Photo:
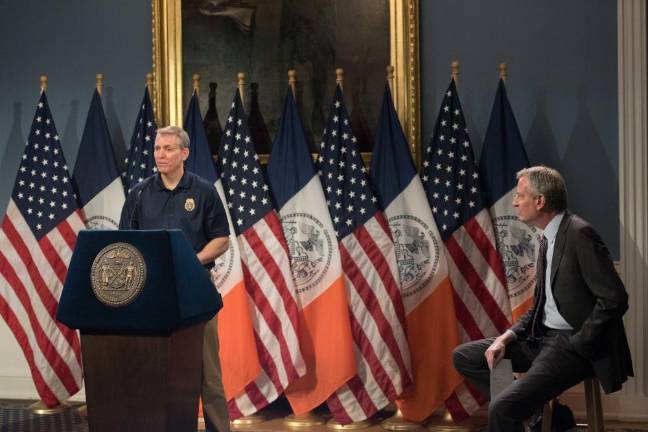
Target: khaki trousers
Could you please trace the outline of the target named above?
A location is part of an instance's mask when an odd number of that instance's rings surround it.
[[[230,425],[227,404],[224,394],[221,378],[221,370],[219,356],[219,348],[217,319],[217,315],[205,325],[203,345],[202,386],[202,393],[203,413],[206,427],[208,431],[230,432]]]

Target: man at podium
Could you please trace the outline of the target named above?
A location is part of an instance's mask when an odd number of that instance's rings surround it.
[[[189,154],[189,136],[182,128],[175,126],[168,126],[157,130],[154,151],[154,156],[158,173],[142,181],[131,190],[122,209],[119,228],[139,230],[158,229],[181,229],[196,253],[198,259],[208,272],[214,264],[214,260],[228,249],[229,228],[224,208],[213,185],[200,177],[184,169],[184,162]],[[229,418],[222,384],[218,348],[217,316],[205,325],[203,348],[202,397],[206,426],[208,431],[229,432]]]

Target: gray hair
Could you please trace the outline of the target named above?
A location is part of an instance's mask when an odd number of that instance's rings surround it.
[[[167,126],[162,128],[157,129],[157,135],[172,135],[177,137],[180,148],[189,148],[190,140],[189,136],[185,130],[177,126]]]
[[[523,177],[527,178],[530,191],[534,197],[544,196],[546,209],[552,211],[559,213],[563,211],[567,208],[567,192],[564,180],[560,173],[556,170],[545,166],[536,166],[520,170],[517,174],[517,180]]]

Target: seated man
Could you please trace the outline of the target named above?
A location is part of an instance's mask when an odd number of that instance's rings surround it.
[[[633,372],[631,359],[622,319],[628,307],[628,296],[610,258],[607,248],[595,230],[585,221],[567,211],[567,194],[563,178],[557,171],[547,167],[537,166],[519,171],[517,189],[513,204],[520,220],[544,230],[538,257],[536,286],[533,306],[508,330],[498,337],[466,343],[456,348],[452,356],[456,369],[489,397],[490,371],[503,357],[511,360],[515,372],[527,372],[490,401],[487,431],[523,431],[523,421],[544,403],[588,377],[596,375],[606,393],[617,391]]]
[[[127,198],[121,213],[120,229],[181,229],[195,252],[198,259],[207,271],[214,266],[214,260],[227,251],[229,243],[229,228],[226,213],[214,186],[200,177],[184,169],[184,163],[189,154],[189,137],[183,129],[175,126],[169,126],[157,130],[154,148],[154,157],[158,173],[145,179],[132,189]],[[230,428],[228,412],[221,379],[217,325],[217,315],[205,326],[203,346],[202,397],[205,422],[208,431],[229,432]]]

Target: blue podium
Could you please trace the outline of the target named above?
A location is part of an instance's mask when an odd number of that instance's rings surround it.
[[[57,319],[68,327],[80,330],[89,427],[91,432],[138,431],[196,431],[198,403],[201,386],[203,327],[222,307],[221,297],[180,230],[158,230],[153,231],[82,231],[78,237],[57,311]]]

